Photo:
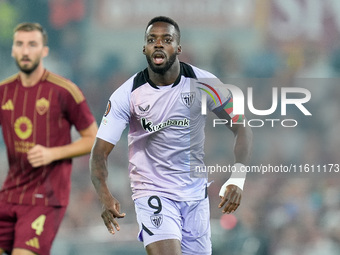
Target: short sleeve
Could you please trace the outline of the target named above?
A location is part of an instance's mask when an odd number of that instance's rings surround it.
[[[232,123],[234,123],[243,122],[244,118],[245,118],[243,114],[234,114],[233,109],[233,96],[231,92],[224,83],[221,88],[220,86],[219,89],[216,89],[219,94],[221,99],[220,103],[221,104],[216,107],[215,107],[211,110],[221,119],[227,119],[229,122],[231,119]],[[225,93],[220,92],[223,90]]]
[[[129,83],[125,83],[114,92],[111,96],[107,104],[106,110],[105,112],[98,130],[97,137],[115,145],[119,140],[124,130],[128,124],[130,119],[130,101],[131,87]]]
[[[73,124],[78,131],[83,130],[90,126],[95,120],[95,119],[92,113],[82,92],[79,88],[74,85],[71,91],[72,93],[68,92],[65,98],[66,98],[66,102],[65,102],[67,119]]]
[[[238,122],[242,122],[244,119],[244,115],[235,115],[233,112],[233,97],[232,93],[228,87],[233,86],[229,84],[223,84],[219,79],[215,77],[200,79],[196,80],[197,88],[201,95],[201,96],[205,98],[204,104],[206,103],[206,105],[209,111],[213,111],[219,118],[223,119],[232,120],[233,123]]]

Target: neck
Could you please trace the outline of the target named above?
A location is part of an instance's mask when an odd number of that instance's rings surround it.
[[[166,86],[174,83],[179,75],[180,73],[180,65],[179,60],[178,60],[174,62],[174,63],[170,68],[165,74],[161,74],[153,72],[149,66],[148,69],[149,79],[155,84],[159,86]]]
[[[26,87],[31,87],[38,83],[42,76],[45,70],[43,66],[41,65],[39,65],[32,73],[28,74],[25,73],[21,71],[19,73],[20,78],[23,86]]]

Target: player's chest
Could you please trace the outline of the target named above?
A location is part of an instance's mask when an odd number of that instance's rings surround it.
[[[196,91],[190,90],[190,86],[183,86],[179,87],[162,89],[155,91],[155,89],[148,89],[144,91],[139,91],[132,95],[130,108],[132,116],[138,119],[144,118],[150,121],[155,121],[167,119],[174,119],[189,118],[200,113],[201,103],[199,99]]]
[[[21,121],[25,120],[27,122],[36,122],[40,120],[52,119],[59,115],[61,111],[61,108],[58,103],[59,99],[58,93],[52,89],[38,87],[33,89],[25,89],[18,87],[12,88],[4,89],[2,94],[1,103],[1,116],[4,122],[11,123],[13,124],[21,120]]]

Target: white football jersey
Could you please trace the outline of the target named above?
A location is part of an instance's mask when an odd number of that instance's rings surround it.
[[[202,96],[206,96],[207,109],[222,112],[231,120],[232,116],[232,95],[222,95],[213,85],[221,83],[215,76],[208,72],[182,62],[180,75],[174,84],[166,86],[158,86],[149,79],[147,69],[136,74],[129,79],[112,94],[98,131],[97,137],[113,144],[117,143],[124,129],[129,125],[128,141],[129,153],[129,173],[133,195],[133,199],[145,196],[160,195],[178,201],[199,200],[206,197],[207,173],[198,173],[195,169],[204,166],[204,129],[206,116],[202,114]]]

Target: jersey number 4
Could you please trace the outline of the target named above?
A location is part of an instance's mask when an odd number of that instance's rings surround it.
[[[42,233],[44,229],[44,225],[46,218],[46,216],[42,214],[43,215],[41,215],[33,221],[31,225],[32,229],[36,231],[36,235],[41,235],[41,233]]]

